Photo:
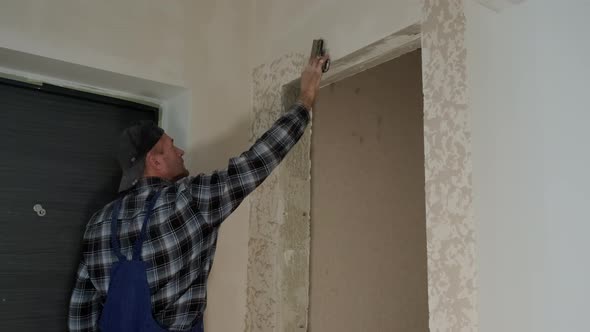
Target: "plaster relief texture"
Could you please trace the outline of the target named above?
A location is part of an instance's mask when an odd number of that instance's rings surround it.
[[[477,302],[476,236],[473,213],[470,117],[467,98],[465,31],[465,19],[462,0],[424,0],[422,31],[422,51],[424,107],[425,189],[428,269],[429,331],[478,331]],[[252,196],[250,215],[246,331],[307,331],[309,275],[310,129],[278,168]],[[259,136],[274,122],[289,103],[289,93],[284,93],[283,86],[299,77],[306,57],[299,54],[289,54],[255,69],[253,73],[253,101],[254,119],[251,135],[252,140]]]
[[[425,0],[422,30],[424,102],[425,168],[428,270],[429,322],[430,331],[478,331],[477,309],[476,266],[476,238],[473,213],[470,116],[467,100],[465,30],[465,19],[462,0]]]
[[[246,331],[306,331],[309,299],[310,197],[310,142],[311,130],[309,126],[303,137],[277,169],[273,173],[252,195],[251,204],[248,255]],[[295,100],[296,92],[283,89],[286,84],[299,78],[305,62],[305,56],[298,54],[288,54],[273,62],[257,67],[253,72],[253,105],[254,119],[251,134],[252,141],[261,136]]]

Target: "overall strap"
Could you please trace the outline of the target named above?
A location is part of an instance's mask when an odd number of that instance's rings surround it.
[[[118,237],[118,217],[122,203],[123,197],[117,200],[113,209],[111,220],[111,247],[113,252],[117,257],[119,261],[126,261],[127,259],[121,252],[120,247],[120,243]],[[140,260],[141,254],[141,250],[142,246],[147,230],[147,224],[150,217],[153,211],[154,206],[160,194],[159,190],[153,196],[148,203],[146,215],[142,225],[139,238],[134,244],[132,260]]]
[[[161,191],[157,191],[150,200],[148,204],[146,215],[141,228],[140,235],[134,245],[132,260],[141,260],[141,255],[142,245],[146,236],[147,230],[147,225],[150,218],[153,212],[154,207],[157,200],[160,195]]]
[[[120,248],[120,244],[118,238],[118,217],[122,203],[123,197],[120,197],[116,202],[114,206],[111,218],[111,248],[113,252],[117,257],[119,261],[125,261],[126,257],[121,253]]]

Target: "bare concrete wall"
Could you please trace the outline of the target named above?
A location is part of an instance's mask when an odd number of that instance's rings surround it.
[[[310,174],[310,132],[309,128],[300,141],[262,186],[251,195],[250,226],[249,230],[246,331],[307,331],[309,279],[309,248]],[[299,77],[301,68],[305,62],[305,56],[298,54],[289,54],[270,64],[258,67],[254,72],[254,108],[255,118],[252,129],[252,140],[261,135],[278,117],[283,109],[293,101],[294,93],[283,93],[283,85]]]
[[[315,110],[312,143],[312,171],[310,331],[428,331],[426,228],[424,198],[424,164],[421,53],[417,50],[357,75],[323,88]]]

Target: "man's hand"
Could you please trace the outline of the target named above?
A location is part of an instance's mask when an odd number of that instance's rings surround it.
[[[318,57],[310,57],[309,61],[302,73],[300,82],[301,81],[299,101],[301,101],[308,110],[311,110],[314,103],[319,90],[320,82],[323,74],[322,67],[329,58],[329,54],[324,56]]]

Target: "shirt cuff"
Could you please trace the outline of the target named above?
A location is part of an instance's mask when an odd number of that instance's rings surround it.
[[[303,120],[306,124],[309,122],[310,118],[310,113],[311,109],[308,109],[301,101],[297,101],[292,107],[295,111],[298,116],[303,119]]]

